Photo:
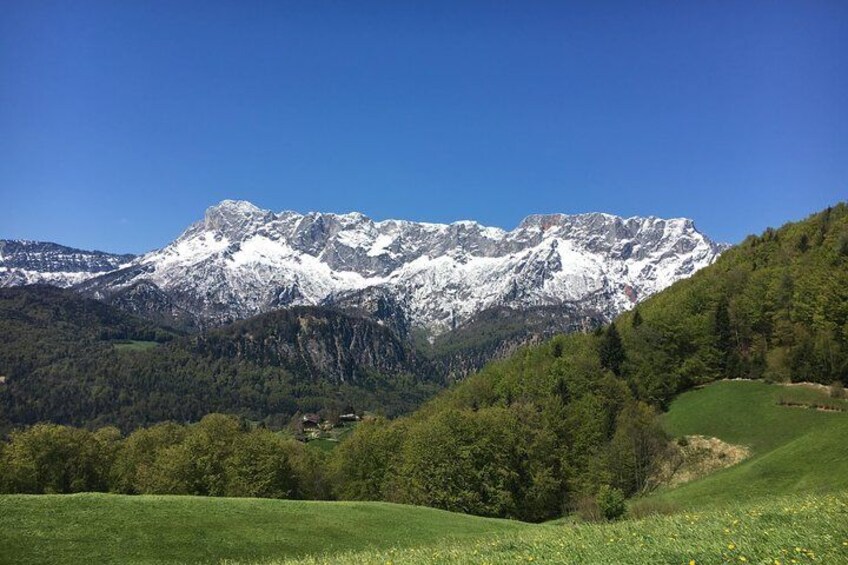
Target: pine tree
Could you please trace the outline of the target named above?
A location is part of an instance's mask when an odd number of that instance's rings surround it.
[[[610,324],[602,335],[599,350],[599,355],[602,366],[617,375],[621,375],[621,367],[625,359],[625,353],[622,341],[615,324]]]

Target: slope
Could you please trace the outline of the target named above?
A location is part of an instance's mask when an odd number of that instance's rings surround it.
[[[520,523],[473,517],[436,510],[380,503],[334,503],[276,500],[159,496],[128,496],[97,494],[75,495],[0,495],[0,563],[32,564],[121,563],[207,563],[230,559],[247,561],[313,554],[332,553],[358,549],[397,547],[473,538],[486,534],[519,530],[526,526]]]
[[[442,387],[440,379],[420,355],[388,329],[374,321],[319,307],[304,307],[270,313],[215,330],[180,338],[172,331],[131,316],[118,309],[71,292],[48,287],[23,287],[0,290],[0,377],[0,410],[7,426],[47,421],[86,426],[118,425],[125,430],[164,420],[196,421],[209,412],[229,412],[280,428],[298,411],[374,410],[391,415],[410,410]]]
[[[0,496],[0,563],[52,565],[111,562],[172,564],[217,562],[262,564],[297,563],[305,564],[468,563],[510,564],[515,563],[603,564],[640,565],[644,563],[843,563],[848,561],[848,494],[773,497],[755,502],[734,503],[721,508],[605,524],[529,525],[516,522],[479,518],[418,507],[376,503],[332,503],[160,496],[83,495]]]
[[[704,435],[718,438],[731,443],[750,446],[753,456],[746,461],[672,490],[658,493],[653,498],[671,502],[682,508],[696,508],[769,495],[810,492],[823,493],[848,489],[848,412],[827,412],[814,409],[784,405],[780,402],[815,403],[848,408],[848,402],[829,398],[825,393],[762,383],[726,381],[685,393],[672,403],[670,411],[664,416],[664,426],[674,435]]]

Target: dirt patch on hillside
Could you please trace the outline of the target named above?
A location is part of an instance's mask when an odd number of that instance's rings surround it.
[[[737,464],[750,456],[750,449],[745,446],[730,444],[717,438],[694,435],[677,439],[669,444],[669,455],[651,481],[656,485],[675,486],[698,479],[721,469]]]

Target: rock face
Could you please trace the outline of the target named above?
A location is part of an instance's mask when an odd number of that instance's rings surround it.
[[[419,375],[428,380],[438,380],[438,375],[423,356],[389,329],[371,320],[320,307],[295,307],[290,309],[280,310],[195,335],[177,344],[194,354],[213,359],[229,359],[262,367],[283,367],[307,382],[321,382],[361,384],[376,373],[387,376]]]
[[[418,344],[431,358],[436,369],[451,380],[458,380],[478,370],[491,360],[509,357],[519,348],[526,345],[540,342],[557,334],[591,330],[603,324],[604,320],[597,312],[569,304],[556,306],[541,306],[518,310],[506,307],[493,307],[478,314],[452,331],[435,336],[428,345]]]
[[[29,284],[48,284],[60,287],[69,287],[101,274],[115,270],[130,263],[136,256],[132,255],[118,255],[97,251],[86,251],[63,246],[53,243],[23,240],[0,240],[0,287],[18,286]]]
[[[246,202],[226,200],[207,210],[204,219],[192,225],[170,245],[134,259],[128,265],[80,283],[78,290],[131,308],[133,295],[143,296],[133,310],[144,315],[147,302],[158,313],[171,311],[194,318],[198,325],[217,325],[287,306],[308,305],[337,306],[379,319],[402,334],[419,328],[433,337],[458,327],[488,309],[504,307],[517,310],[566,305],[575,313],[606,321],[654,293],[712,263],[725,247],[708,240],[688,219],[625,218],[599,213],[572,215],[531,215],[510,232],[465,220],[447,225],[394,220],[374,221],[361,214],[273,213]]]

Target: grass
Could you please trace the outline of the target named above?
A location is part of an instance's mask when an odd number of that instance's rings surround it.
[[[308,440],[307,445],[311,448],[326,452],[330,452],[335,449],[341,441],[353,432],[358,423],[348,423],[339,425],[327,432],[321,432],[320,437]]]
[[[117,341],[112,344],[117,351],[141,351],[151,349],[156,347],[160,344],[155,341],[129,340],[124,340],[120,341]]]
[[[848,414],[782,406],[777,399],[815,403],[827,396],[819,391],[753,382],[722,382],[679,396],[663,419],[664,426],[674,435],[704,434],[751,447],[753,454],[747,461],[686,485],[643,499],[658,508],[678,509],[675,514],[604,524],[580,524],[568,518],[540,525],[474,517],[425,508],[379,503],[324,502],[160,496],[76,495],[0,495],[0,563],[237,563],[241,564],[478,563],[759,563],[848,563]]]
[[[382,550],[361,551],[310,557],[298,560],[271,560],[268,564],[332,565],[361,564],[487,563],[492,564],[536,563],[579,564],[702,564],[733,563],[737,564],[848,563],[848,494],[817,495],[779,497],[752,503],[735,504],[721,509],[597,525],[542,525],[487,536],[474,541]]]
[[[848,563],[848,492],[823,495],[792,495],[731,504],[699,511],[605,524],[580,524],[532,525],[473,517],[423,508],[377,503],[324,503],[247,499],[101,495],[35,496],[13,495],[0,497],[0,563],[145,563],[314,564],[421,563],[588,563],[592,564],[693,563]]]
[[[339,441],[335,439],[323,438],[317,438],[319,439],[314,439],[307,442],[307,447],[315,449],[325,452],[330,452],[334,450],[337,445],[338,445]]]
[[[671,434],[679,436],[696,434],[717,437],[730,443],[746,445],[752,449],[752,457],[737,465],[669,491],[656,493],[651,499],[669,502],[684,508],[694,508],[768,495],[813,492],[824,493],[848,489],[848,413],[830,412],[778,405],[778,400],[783,399],[805,403],[831,401],[825,393],[809,389],[752,382],[724,381],[681,395],[673,404],[663,423]]]
[[[481,518],[431,509],[382,503],[322,502],[165,496],[127,496],[103,494],[74,495],[0,495],[0,563],[31,564],[129,563],[212,563],[227,559],[247,562],[324,553],[436,543],[446,539],[461,540],[495,532],[515,531],[529,526],[516,522]]]

